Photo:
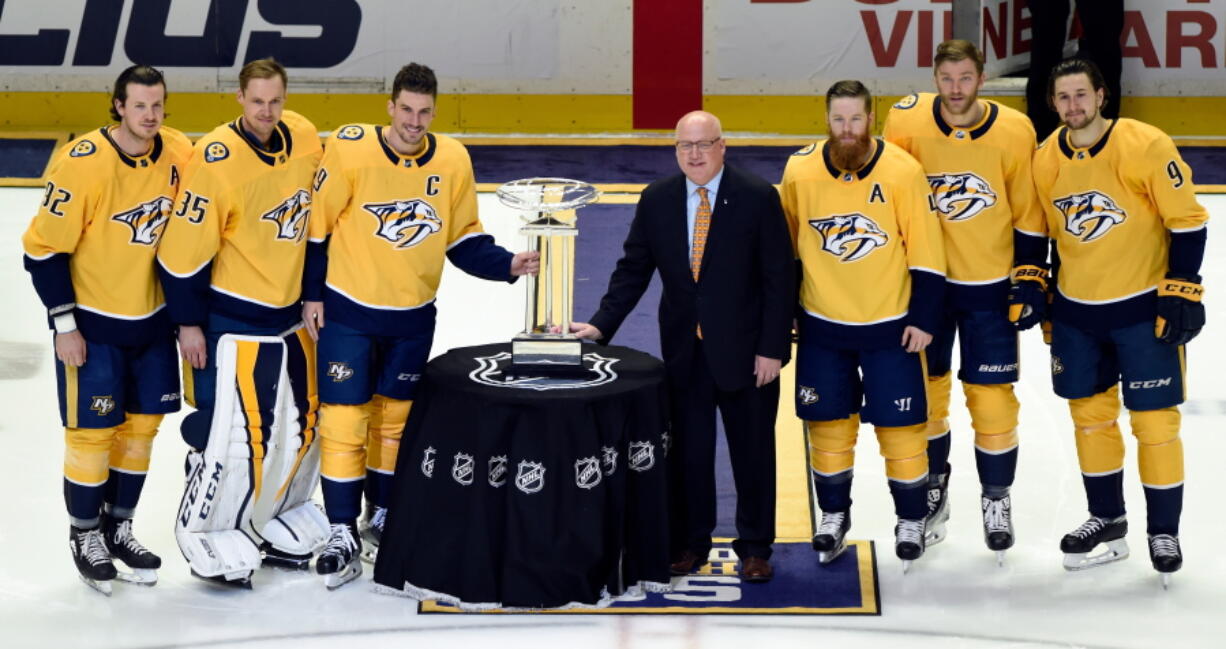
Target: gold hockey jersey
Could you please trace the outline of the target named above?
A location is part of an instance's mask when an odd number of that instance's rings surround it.
[[[476,193],[471,161],[464,145],[449,136],[427,133],[424,150],[412,157],[401,156],[386,143],[382,125],[352,124],[337,129],[330,138],[315,181],[310,236],[312,248],[306,279],[306,299],[324,299],[328,316],[370,334],[401,335],[406,323],[420,314],[433,325],[433,307],[419,314],[408,313],[434,303],[446,254],[464,270],[493,279],[509,279],[509,254],[495,246],[478,221]],[[477,254],[471,265],[456,259],[456,249],[471,246],[473,251],[493,252],[492,256]]]
[[[785,168],[780,193],[798,258],[802,262],[801,305],[808,314],[830,325],[837,325],[838,335],[847,337],[870,336],[877,338],[886,324],[891,338],[906,319],[928,332],[934,331],[940,300],[946,266],[940,226],[921,166],[899,147],[877,139],[873,158],[858,171],[837,170],[829,157],[827,141],[821,141],[792,155]],[[923,292],[937,291],[923,300],[912,300],[913,275],[923,277]],[[914,305],[920,309],[907,318]]]
[[[158,258],[164,272],[172,321],[182,324],[204,324],[210,310],[255,325],[276,327],[297,318],[309,217],[312,210],[310,189],[323,149],[314,125],[298,113],[284,111],[267,151],[243,133],[240,118],[218,127],[197,142]]]
[[[1095,144],[1085,148],[1074,147],[1065,126],[1053,133],[1036,152],[1034,163],[1036,187],[1046,213],[1047,234],[1056,241],[1060,265],[1054,314],[1056,318],[1088,323],[1114,322],[1117,326],[1152,317],[1156,286],[1167,272],[1188,260],[1167,258],[1183,237],[1191,241],[1188,257],[1195,257],[1190,272],[1198,271],[1208,213],[1196,200],[1191,172],[1170,137],[1153,126],[1131,119],[1120,119],[1112,123]]]
[[[111,139],[112,126],[94,130],[68,143],[56,153],[49,164],[43,201],[23,237],[26,267],[31,271],[40,297],[53,316],[74,310],[81,332],[92,340],[122,344],[147,341],[145,327],[164,306],[163,294],[156,276],[154,257],[173,207],[174,198],[191,150],[191,143],[181,132],[163,125],[145,156],[129,156]]]
[[[1036,143],[1034,128],[1024,114],[991,101],[980,100],[985,112],[979,123],[966,127],[949,126],[940,113],[940,97],[932,93],[917,93],[904,98],[890,110],[884,128],[884,138],[909,152],[923,167],[941,220],[948,266],[948,277],[954,295],[963,294],[963,299],[975,301],[975,293],[985,293],[983,300],[995,298],[997,308],[1004,296],[1014,259],[1014,231],[1033,238],[1040,255],[1045,257],[1043,214],[1034,190],[1031,162]]]

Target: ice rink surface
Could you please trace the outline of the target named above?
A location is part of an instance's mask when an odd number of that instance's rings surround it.
[[[55,411],[54,364],[43,312],[20,261],[20,236],[41,197],[41,189],[0,189],[0,234],[8,261],[0,266],[0,301],[7,315],[0,338],[0,551],[0,648],[297,647],[377,646],[653,648],[780,647],[897,648],[1042,647],[1145,648],[1222,647],[1226,633],[1226,516],[1221,508],[1226,492],[1226,298],[1226,238],[1211,235],[1203,270],[1209,326],[1188,349],[1188,401],[1183,410],[1187,484],[1181,537],[1186,563],[1165,592],[1149,563],[1144,532],[1144,502],[1136,471],[1135,442],[1129,437],[1125,481],[1132,525],[1129,560],[1077,574],[1062,569],[1058,538],[1085,520],[1086,510],[1066,404],[1051,393],[1047,349],[1034,331],[1023,335],[1023,378],[1016,391],[1022,404],[1020,464],[1013,494],[1017,544],[1001,568],[983,546],[969,422],[957,389],[953,402],[952,511],[948,541],[932,548],[904,577],[891,549],[893,517],[872,435],[862,435],[856,470],[854,537],[877,541],[882,616],[670,616],[524,615],[416,616],[416,601],[373,593],[369,565],[361,580],[330,593],[314,574],[265,569],[256,574],[254,591],[219,590],[190,577],[174,541],[172,523],[182,487],[183,444],[177,432],[178,416],[167,417],[155,446],[150,474],[135,524],[137,536],[165,560],[156,588],[116,585],[113,598],[103,597],[79,582],[70,557],[62,495],[62,432]],[[453,347],[509,339],[521,326],[523,287],[474,280],[448,266],[440,293],[435,355]],[[517,218],[488,194],[481,197],[482,221],[505,246],[521,249]],[[1226,195],[1201,196],[1215,219],[1226,219]],[[790,435],[799,436],[799,424],[778,431]]]

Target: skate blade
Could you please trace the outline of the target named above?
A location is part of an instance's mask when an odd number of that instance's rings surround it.
[[[157,571],[154,569],[131,569],[131,572],[123,571],[118,571],[116,579],[121,582],[146,587],[150,587],[155,586],[158,580]]]
[[[1172,573],[1162,573],[1160,574],[1162,586],[1164,590],[1168,590],[1171,582],[1171,577]]]
[[[309,570],[312,556],[308,555],[303,558],[293,558],[276,555],[265,555],[262,561],[262,565],[284,570],[293,571],[304,571]]]
[[[239,573],[235,576],[228,575],[206,576],[202,575],[194,570],[191,570],[191,575],[206,582],[217,585],[229,588],[234,588],[246,590],[252,590],[253,586],[250,577],[252,572]]]
[[[325,585],[329,591],[336,589],[355,579],[362,574],[361,562],[352,562],[339,572],[324,575],[324,581]]]
[[[947,528],[946,523],[949,519],[947,514],[943,518],[939,518],[930,522],[925,530],[925,547],[937,544],[945,540],[947,533]]]
[[[1129,556],[1129,550],[1126,541],[1122,538],[1106,542],[1107,549],[1097,555],[1089,556],[1089,553],[1069,553],[1065,555],[1064,564],[1065,569],[1069,571],[1080,571],[1104,565],[1125,559]]]
[[[845,543],[832,551],[824,552],[819,551],[819,563],[823,565],[831,563],[844,553],[847,547]]]
[[[374,565],[377,559],[378,547],[364,547],[360,554],[361,561],[369,564]]]
[[[79,575],[81,581],[91,588],[99,592],[108,597],[112,597],[112,585],[109,580],[97,580],[91,579],[83,575]]]
[[[910,569],[913,562],[912,560],[902,560],[901,565],[902,574],[904,575],[908,574]]]
[[[1006,551],[1002,550],[999,550],[995,552],[998,567],[1003,567],[1005,562]]]

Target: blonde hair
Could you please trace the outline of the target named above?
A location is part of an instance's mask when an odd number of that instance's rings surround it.
[[[969,41],[961,39],[953,39],[942,42],[937,48],[933,61],[934,74],[939,66],[946,62],[956,62],[969,59],[974,62],[978,74],[984,74],[985,57],[978,47]]]
[[[245,64],[241,70],[239,75],[240,89],[245,90],[250,80],[255,79],[270,79],[278,75],[283,82],[283,86],[288,87],[288,77],[285,68],[271,57],[251,61]]]

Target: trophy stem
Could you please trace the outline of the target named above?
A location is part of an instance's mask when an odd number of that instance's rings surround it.
[[[571,255],[571,237],[562,237],[562,251],[561,290],[562,297],[560,331],[564,334],[569,334],[572,314],[572,301],[573,297],[571,283],[574,267]]]
[[[526,289],[525,322],[524,332],[533,332],[538,314],[537,286],[539,279],[539,270],[537,275],[527,275],[526,280]],[[540,237],[529,237],[529,252],[540,252]],[[540,270],[544,270],[543,264]]]
[[[554,279],[553,274],[557,260],[555,253],[555,237],[547,236],[544,243],[545,249],[542,253],[542,269],[548,269],[548,276],[544,278],[545,284],[545,328],[544,333],[551,333],[551,327],[555,324],[554,297]]]

